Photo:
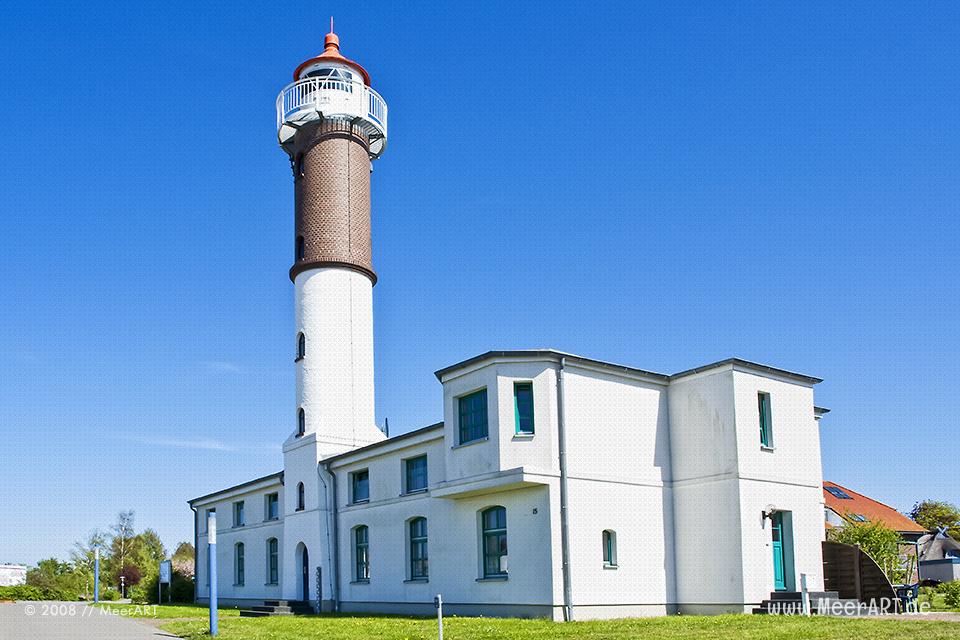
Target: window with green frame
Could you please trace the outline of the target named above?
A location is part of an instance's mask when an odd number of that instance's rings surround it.
[[[243,586],[245,582],[245,569],[244,564],[245,560],[244,555],[244,543],[237,543],[235,546],[235,569],[234,584],[237,586]]]
[[[459,444],[464,444],[488,437],[487,390],[484,389],[459,398]]]
[[[278,552],[278,542],[277,538],[270,538],[267,543],[268,569],[268,583],[266,584],[274,585],[278,584],[279,571]]]
[[[772,447],[772,425],[770,393],[759,392],[758,395],[758,402],[760,429],[760,437],[761,445],[765,447]]]
[[[507,537],[506,510],[501,505],[484,510],[481,514],[483,561],[483,578],[507,576]]]
[[[367,581],[370,577],[369,557],[368,526],[362,525],[355,528],[354,533],[355,580],[360,581]]]
[[[616,552],[616,533],[611,530],[605,530],[602,532],[603,552],[603,561],[605,566],[613,567],[617,567]]]
[[[533,387],[532,382],[516,382],[514,386],[515,431],[518,434],[534,434],[534,429]]]
[[[428,549],[427,522],[426,518],[418,517],[410,521],[409,525],[410,547],[410,576],[411,580],[426,579],[428,576]]]

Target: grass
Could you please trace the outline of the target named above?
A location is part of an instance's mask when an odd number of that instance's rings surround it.
[[[567,623],[533,620],[449,617],[444,620],[445,639],[454,640],[622,640],[637,638],[648,640],[687,640],[700,638],[712,640],[769,640],[773,639],[834,640],[910,640],[956,640],[960,635],[960,624],[952,622],[880,619],[876,620],[815,617],[810,618],[738,615],[719,616],[684,616]],[[432,619],[380,616],[296,616],[298,617],[228,618],[220,619],[219,630],[221,640],[279,640],[283,639],[364,640],[371,638],[386,640],[431,640],[437,637],[436,621]],[[177,620],[163,625],[162,629],[190,640],[209,638],[205,620]]]
[[[145,605],[110,603],[101,603],[95,605],[107,610],[113,611],[122,617],[164,619],[206,619],[208,608],[204,605],[184,604],[162,605]],[[218,608],[220,619],[239,616],[239,608]]]

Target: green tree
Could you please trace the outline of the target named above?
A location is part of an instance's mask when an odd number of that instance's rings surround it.
[[[941,527],[947,527],[952,535],[960,534],[960,508],[946,501],[927,500],[916,503],[911,511],[910,516],[913,520],[929,531],[935,531]]]
[[[102,553],[105,546],[106,536],[100,530],[95,530],[86,541],[77,541],[71,553],[71,562],[75,571],[83,580],[83,593],[88,600],[92,592],[95,563],[95,549],[99,547]],[[106,558],[102,555],[101,562]]]
[[[851,522],[845,523],[843,527],[838,527],[830,530],[829,539],[836,542],[857,546],[874,560],[892,582],[897,583],[902,581],[905,577],[905,571],[900,558],[900,536],[898,532],[878,521],[865,523]]]
[[[128,563],[128,556],[130,552],[131,542],[134,536],[134,510],[119,512],[116,523],[111,527],[113,534],[107,566],[107,572],[112,579],[116,580],[115,584],[119,586],[119,577],[122,570]]]

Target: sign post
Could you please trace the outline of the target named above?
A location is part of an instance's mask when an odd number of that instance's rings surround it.
[[[215,513],[208,513],[208,572],[210,589],[209,596],[209,632],[211,636],[218,636],[217,603],[217,574],[216,551],[216,517]]]
[[[162,604],[162,586],[165,582],[168,587],[168,602],[171,602],[172,572],[172,562],[169,560],[163,560],[159,566],[158,589],[158,604]]]
[[[99,584],[100,562],[100,550],[98,545],[94,550],[94,603],[99,603]]]
[[[442,603],[442,599],[441,594],[437,594],[434,600],[434,605],[437,610],[438,624],[438,640],[443,640],[443,626]]]

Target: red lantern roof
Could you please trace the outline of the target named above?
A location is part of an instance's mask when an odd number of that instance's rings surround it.
[[[368,73],[360,64],[345,57],[340,53],[339,40],[338,36],[333,32],[333,18],[331,18],[331,30],[325,37],[325,47],[323,53],[315,57],[305,61],[298,66],[293,75],[294,82],[299,80],[301,72],[307,67],[313,64],[327,61],[340,63],[351,67],[360,73],[366,85],[370,86],[370,78]]]

